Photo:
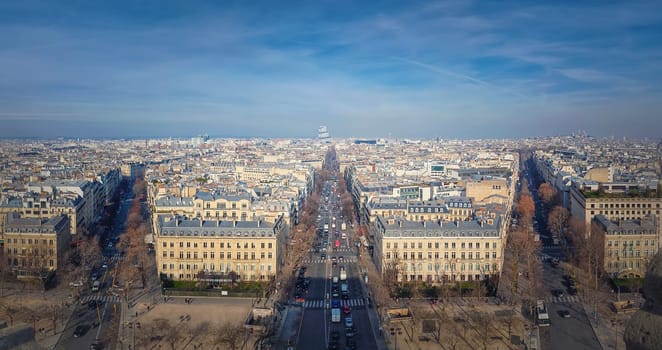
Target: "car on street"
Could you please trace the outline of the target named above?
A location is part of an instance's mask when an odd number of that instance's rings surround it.
[[[348,328],[352,328],[354,324],[353,325],[353,321],[352,317],[346,317],[345,320],[345,327]]]
[[[559,289],[555,289],[551,291],[552,295],[556,297],[563,297],[564,295],[563,291]]]
[[[348,315],[349,314],[351,313],[351,307],[349,305],[345,305],[342,310],[344,314]]]
[[[86,324],[81,324],[76,327],[74,331],[73,336],[76,338],[80,337],[87,333],[87,332],[90,328],[90,326]]]
[[[93,300],[95,299],[91,300],[87,303],[89,309],[93,309],[97,307],[99,304],[100,306],[100,302],[97,302],[97,300]]]
[[[332,308],[339,308],[340,306],[340,301],[338,300],[332,300]]]
[[[570,312],[567,310],[559,310],[558,313],[562,318],[570,318],[571,316]]]
[[[100,341],[96,341],[90,345],[90,350],[102,350],[103,348],[103,343]]]

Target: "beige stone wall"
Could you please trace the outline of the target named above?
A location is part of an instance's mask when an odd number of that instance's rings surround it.
[[[252,237],[238,236],[216,237],[193,237],[189,236],[179,237],[161,236],[156,245],[157,268],[159,274],[165,274],[170,278],[177,280],[192,280],[197,278],[197,274],[202,270],[216,273],[233,271],[240,275],[242,280],[266,280],[271,276],[277,275],[278,243],[276,237]]]

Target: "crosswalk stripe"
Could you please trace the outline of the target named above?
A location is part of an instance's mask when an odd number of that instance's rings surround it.
[[[323,309],[327,308],[327,300],[308,300],[303,303],[303,307],[307,309]],[[364,305],[364,299],[360,298],[355,298],[357,299],[341,300],[339,302],[340,306],[343,307],[347,306],[354,307],[359,307]],[[329,301],[328,305],[329,309],[331,307]]]

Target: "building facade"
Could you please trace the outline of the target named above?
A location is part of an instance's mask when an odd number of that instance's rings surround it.
[[[191,219],[176,215],[159,217],[159,228],[155,243],[158,272],[162,279],[179,280],[204,280],[221,282],[229,280],[258,281],[265,281],[276,276],[278,271],[278,264],[281,260],[281,247],[284,238],[282,234],[285,225],[282,219],[274,223],[266,223],[260,220],[252,221],[231,221]]]
[[[596,215],[594,221],[601,228],[592,234],[601,234],[601,239],[604,244],[604,257],[603,266],[604,270],[611,278],[643,278],[648,268],[648,264],[659,250],[659,242],[658,225],[656,218],[652,216],[639,220],[610,221],[605,215]]]
[[[660,215],[662,208],[662,198],[655,198],[640,196],[629,196],[622,194],[609,194],[591,193],[587,195],[574,185],[569,192],[570,212],[572,216],[580,218],[584,221],[587,234],[591,234],[591,221],[598,215],[603,215],[608,219],[614,221],[641,220],[654,215],[657,226],[657,232],[660,233],[659,223]]]
[[[56,216],[49,219],[33,218],[22,218],[16,213],[10,213],[6,218],[4,227],[5,251],[7,262],[14,274],[20,278],[38,278],[48,271],[56,271],[63,262],[65,252],[69,247],[71,238],[69,220],[65,215]]]
[[[398,281],[425,281],[431,283],[484,280],[500,274],[503,262],[503,251],[505,242],[501,218],[451,222],[435,221],[419,221],[399,220],[395,218],[386,218],[379,216],[374,223],[375,239],[374,260],[382,276],[394,272]]]

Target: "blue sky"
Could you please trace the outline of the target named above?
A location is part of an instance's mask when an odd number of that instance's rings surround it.
[[[658,2],[616,1],[421,1],[364,2],[352,1],[235,1],[22,1],[0,1],[0,137],[131,137],[188,136],[202,133],[222,137],[312,137],[319,125],[327,125],[332,135],[345,137],[474,138],[522,137],[566,134],[582,129],[595,136],[661,137],[662,125],[662,15]]]

